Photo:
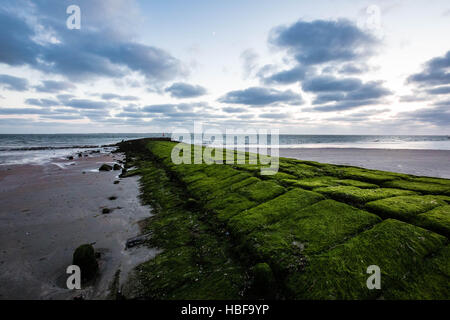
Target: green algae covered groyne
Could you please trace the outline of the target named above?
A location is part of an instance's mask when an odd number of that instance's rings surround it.
[[[171,154],[175,142],[142,139],[120,143],[120,149],[127,155],[127,167],[135,167],[126,173],[141,175],[142,200],[153,207],[155,215],[146,222],[144,231],[152,234],[147,245],[163,249],[155,258],[139,266],[134,273],[134,297],[153,299],[245,299],[258,298],[281,299],[450,299],[450,250],[448,240],[450,233],[450,180],[424,177],[283,158],[279,158],[279,172],[273,175],[261,175],[259,164],[173,164]],[[381,269],[381,289],[368,289],[366,282],[370,275],[366,271],[373,264]]]

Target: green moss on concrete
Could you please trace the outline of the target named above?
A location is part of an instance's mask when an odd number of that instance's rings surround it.
[[[427,212],[417,215],[414,221],[415,224],[442,234],[450,238],[450,205],[443,206],[437,207]]]
[[[335,166],[331,166],[326,169],[330,175],[342,178],[357,180],[366,182],[371,183],[378,184],[398,178],[399,174],[396,174],[382,171],[365,169],[361,168],[353,167]]]
[[[345,243],[333,249],[310,258],[304,272],[293,273],[287,277],[286,284],[290,291],[293,299],[373,299],[382,297],[386,292],[390,292],[390,298],[397,298],[396,292],[407,292],[411,285],[408,281],[407,277],[416,266],[424,263],[429,255],[441,249],[447,242],[446,238],[421,228],[400,221],[388,219],[351,239]],[[365,272],[370,265],[376,265],[380,267],[381,273],[381,290],[369,290],[365,284],[369,275]],[[443,288],[443,284],[433,280],[432,286]],[[414,289],[420,292],[420,286]],[[446,291],[447,298],[450,293]]]
[[[210,210],[216,213],[218,218],[221,222],[225,222],[234,216],[247,210],[257,205],[257,203],[248,199],[242,195],[237,193],[231,193],[221,197],[216,198],[210,201],[205,205],[205,209]]]
[[[239,193],[251,200],[255,201],[259,203],[272,199],[280,195],[286,191],[282,186],[271,181],[261,181],[245,186],[239,189]]]
[[[294,187],[298,187],[306,189],[311,190],[315,188],[333,186],[338,185],[338,184],[333,178],[329,177],[319,177],[315,178],[312,178],[296,180],[287,179],[280,181],[285,185]]]
[[[244,241],[251,252],[255,253],[257,259],[270,262],[273,267],[279,272],[285,273],[289,271],[295,271],[302,267],[303,257],[326,250],[343,242],[347,239],[381,221],[378,216],[333,200],[323,200],[295,212],[274,224],[265,226],[249,234]]]
[[[395,180],[384,183],[385,187],[397,188],[401,189],[417,191],[424,194],[450,195],[450,186],[442,185],[444,184],[431,183],[416,181],[399,180]]]
[[[318,188],[313,191],[321,193],[333,199],[347,203],[360,206],[367,202],[390,197],[405,195],[412,195],[416,194],[415,192],[406,190],[386,188],[367,189],[363,189],[355,187],[349,186],[338,186],[334,187]]]
[[[360,181],[356,180],[348,179],[345,179],[341,180],[337,180],[333,181],[340,185],[357,187],[360,188],[365,189],[369,189],[378,188],[378,185]]]
[[[414,265],[409,273],[405,275],[405,278],[401,286],[389,288],[383,292],[383,298],[386,299],[408,300],[406,299],[419,300],[448,300],[450,291],[450,246],[448,245],[436,253],[431,255],[422,263]]]
[[[152,205],[155,215],[149,219],[145,231],[153,234],[148,244],[161,248],[162,252],[154,259],[140,266],[136,274],[142,285],[140,297],[155,299],[213,299],[268,298],[341,299],[386,298],[390,299],[449,298],[448,280],[449,274],[449,251],[445,249],[447,214],[444,209],[450,199],[445,192],[450,185],[448,180],[413,176],[359,168],[280,158],[280,171],[274,176],[261,175],[261,164],[188,164],[174,165],[170,158],[174,142],[149,141],[136,144],[136,150],[128,149],[128,157],[142,176],[142,196],[145,202]],[[368,276],[365,272],[369,264],[380,265],[382,272],[382,291],[368,290],[365,284]],[[275,283],[272,296],[267,295],[267,283]],[[381,219],[396,216],[409,223]],[[371,213],[353,207],[347,204],[367,208]],[[432,196],[417,195],[417,193],[437,193]],[[440,235],[414,225],[437,231]]]
[[[321,195],[313,192],[299,189],[293,189],[282,195],[247,211],[241,212],[241,214],[233,216],[229,222],[230,229],[236,234],[246,234],[258,228],[260,228],[276,222],[284,218],[294,214],[305,207],[324,199]]]
[[[419,214],[430,210],[436,207],[446,205],[446,202],[433,196],[428,195],[426,196],[402,196],[389,198],[366,203],[366,209],[383,217],[390,218],[395,218],[406,221],[410,221]]]

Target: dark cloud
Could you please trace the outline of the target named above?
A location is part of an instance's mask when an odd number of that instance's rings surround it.
[[[410,83],[415,83],[424,86],[445,85],[450,83],[450,72],[448,72],[448,68],[450,68],[450,50],[442,57],[436,57],[432,59],[425,63],[423,71],[419,73],[411,75],[407,80]]]
[[[262,113],[264,114],[260,114],[259,117],[265,119],[285,119],[290,117],[290,115],[285,113]]]
[[[134,96],[124,96],[111,93],[105,93],[101,95],[101,98],[105,100],[112,100],[129,101],[134,101],[139,100],[139,98]]]
[[[228,92],[226,95],[219,99],[220,102],[234,104],[240,104],[258,106],[262,106],[269,105],[277,103],[282,103],[294,105],[299,105],[303,103],[302,96],[290,90],[283,91],[279,91],[279,90],[261,87],[250,87],[250,88]]]
[[[270,42],[276,46],[287,49],[301,65],[311,65],[320,64],[328,62],[339,62],[352,61],[373,54],[375,46],[378,44],[378,40],[370,34],[363,31],[350,21],[343,19],[334,21],[318,20],[309,22],[301,20],[289,26],[283,26],[275,28],[271,33]]]
[[[120,19],[110,19],[111,12],[105,3],[99,0],[81,1],[84,13],[86,13],[89,27],[83,27],[79,30],[69,30],[65,25],[67,2],[56,0],[51,0],[33,3],[5,0],[9,6],[16,9],[7,11],[0,8],[0,39],[2,46],[0,53],[0,62],[12,65],[29,65],[34,68],[50,73],[59,74],[71,79],[82,80],[95,76],[121,77],[133,71],[142,74],[150,83],[156,83],[169,81],[184,73],[184,69],[178,60],[162,49],[132,41],[133,37],[120,30]],[[35,39],[46,35],[50,35],[58,41],[39,42]],[[29,19],[20,18],[15,12],[19,11],[19,6],[21,13]],[[101,12],[101,19],[95,16],[92,12]],[[27,24],[27,20],[34,21],[33,27]]]
[[[354,78],[338,78],[331,76],[317,76],[304,81],[302,85],[303,90],[309,92],[318,93],[313,101],[313,105],[321,105],[314,108],[313,110],[320,111],[339,111],[351,109],[363,106],[376,104],[381,102],[380,99],[391,94],[391,91],[383,87],[382,82],[378,81],[371,81],[364,84],[360,79]],[[328,103],[333,102],[333,104]]]
[[[426,90],[426,91],[428,94],[437,95],[446,94],[450,94],[450,86],[441,86],[443,87],[439,87],[431,89]]]
[[[61,103],[55,100],[47,99],[39,99],[31,98],[25,100],[25,103],[29,105],[44,107],[48,107],[57,106],[61,104]]]
[[[348,91],[352,91],[358,89],[362,86],[362,80],[355,78],[342,78],[340,79],[333,76],[316,76],[308,79],[302,82],[302,90],[310,92],[325,92]]]
[[[0,41],[1,45],[0,56],[0,63],[3,63],[14,66],[28,64],[32,65],[36,63],[36,59],[40,48],[32,39],[35,34],[32,28],[20,18],[11,12],[3,8],[0,8]]]
[[[206,94],[207,90],[203,87],[198,85],[193,85],[185,83],[178,82],[173,84],[169,87],[164,90],[167,92],[169,92],[172,97],[179,98],[189,98],[198,97]]]
[[[426,124],[430,124],[438,126],[442,126],[448,128],[450,121],[450,101],[447,101],[447,103],[442,103],[442,105],[434,108],[424,108],[409,112],[406,112],[398,114],[398,118],[402,120],[407,120],[410,122],[420,122]]]
[[[221,109],[223,110],[223,111],[227,113],[241,113],[249,111],[245,108],[233,107],[226,107]]]
[[[0,107],[0,114],[5,115],[32,115],[43,114],[47,114],[51,113],[51,111],[47,109],[33,108],[6,108]]]
[[[369,71],[370,68],[365,64],[356,64],[348,63],[350,64],[346,64],[339,69],[339,73],[344,74],[354,75],[355,74],[362,74],[368,71]]]
[[[25,91],[29,89],[28,81],[24,78],[20,78],[4,74],[0,74],[0,87],[3,87],[4,89],[16,91]],[[2,48],[1,50],[0,48],[0,52],[4,49]]]
[[[103,109],[115,107],[116,105],[112,104],[108,102],[101,101],[97,101],[85,99],[72,99],[68,101],[65,101],[64,105],[70,107],[77,109],[89,109],[93,110],[98,109]]]
[[[178,110],[176,110],[176,106],[172,104],[162,104],[160,105],[152,105],[143,107],[142,110],[143,112],[154,113],[174,113]]]
[[[60,81],[46,80],[47,81],[42,81],[42,84],[34,87],[36,91],[40,92],[51,93],[58,93],[62,91],[64,91],[71,90],[77,88],[72,83],[64,81]]]
[[[298,66],[289,70],[285,70],[271,75],[262,79],[264,83],[269,84],[289,84],[294,83],[300,81],[304,79],[306,73],[306,69],[302,67]]]

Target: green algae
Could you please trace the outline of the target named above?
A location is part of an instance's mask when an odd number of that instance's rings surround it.
[[[322,200],[298,211],[274,224],[255,231],[245,237],[245,244],[255,253],[258,260],[269,261],[275,270],[284,273],[300,268],[305,256],[323,251],[344,241],[348,238],[364,230],[381,221],[376,215],[363,211],[333,200]]]
[[[399,196],[370,202],[365,205],[366,209],[382,216],[382,217],[395,218],[402,220],[409,221],[419,214],[430,210],[436,207],[446,205],[446,202],[436,197],[427,195],[428,196]]]
[[[442,184],[435,183],[431,183],[416,181],[397,180],[393,181],[386,182],[383,186],[387,187],[403,189],[416,191],[420,192],[424,194],[437,194],[450,195],[450,186],[446,186]]]
[[[424,229],[405,223],[396,220],[388,219],[370,229],[359,234],[340,246],[316,256],[310,257],[304,272],[290,274],[286,280],[286,284],[290,291],[293,298],[300,299],[360,299],[379,298],[385,294],[394,299],[399,295],[395,292],[406,292],[411,286],[407,277],[419,262],[432,253],[437,251],[445,245],[447,239]],[[366,281],[369,275],[365,272],[370,265],[378,265],[381,271],[381,290],[369,290],[366,285]],[[442,283],[435,281],[431,285],[442,288]],[[414,289],[420,291],[420,286]]]
[[[324,199],[321,195],[313,192],[299,189],[293,189],[278,197],[233,217],[229,220],[229,228],[237,234],[245,234],[257,229],[278,221],[283,218],[293,214],[307,206]]]
[[[414,220],[415,224],[442,234],[450,238],[450,205],[443,206],[437,207],[427,212],[418,215]]]
[[[318,188],[313,191],[321,193],[333,199],[355,205],[362,205],[367,202],[390,197],[405,195],[412,195],[416,194],[415,192],[406,190],[386,188],[367,189],[363,189],[351,186],[338,186],[334,187]]]
[[[448,239],[418,226],[446,235],[442,218],[446,213],[432,211],[445,207],[449,199],[446,193],[448,180],[411,176],[367,169],[280,158],[280,171],[274,176],[261,176],[261,164],[173,164],[170,157],[175,143],[167,141],[151,141],[138,144],[138,151],[128,151],[141,176],[143,200],[154,208],[155,216],[149,219],[145,230],[153,234],[148,244],[164,250],[156,258],[139,266],[137,274],[140,284],[140,297],[155,299],[230,299],[253,298],[334,299],[359,299],[376,298],[399,299],[417,299],[450,298],[450,290],[445,281],[449,276],[449,250],[444,249]],[[365,284],[367,263],[380,265],[382,273],[382,290],[368,290]],[[438,186],[435,196],[421,196],[416,193],[429,193],[417,188],[417,184]],[[382,219],[396,217],[409,223]],[[386,187],[397,181],[394,189]],[[416,183],[409,186],[404,181]],[[267,287],[273,288],[272,292],[267,292]],[[422,218],[429,213],[429,220]],[[354,205],[368,211],[349,206]],[[420,201],[412,200],[419,196]]]

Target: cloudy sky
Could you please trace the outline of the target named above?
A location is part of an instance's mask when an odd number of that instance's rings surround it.
[[[283,133],[316,134],[450,134],[450,4],[448,0],[408,1],[264,0],[170,0],[166,1],[132,0],[1,0],[0,8],[0,133],[165,132],[200,121],[206,126],[225,128],[278,128]],[[81,29],[68,29],[66,21],[69,16],[66,11],[70,5],[78,5],[81,11]]]

